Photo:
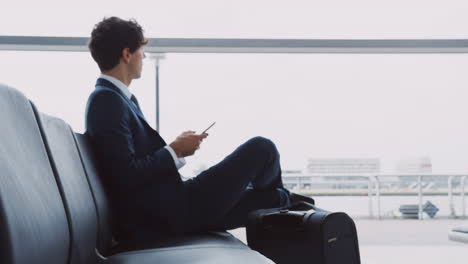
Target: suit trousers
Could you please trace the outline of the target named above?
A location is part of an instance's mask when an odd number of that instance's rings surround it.
[[[271,140],[261,137],[255,137],[242,144],[232,153],[219,163],[202,172],[196,177],[184,182],[188,195],[189,211],[186,228],[186,232],[194,232],[207,230],[232,229],[246,225],[248,214],[253,210],[286,206],[290,204],[289,193],[283,186],[281,175],[280,156],[275,145]]]

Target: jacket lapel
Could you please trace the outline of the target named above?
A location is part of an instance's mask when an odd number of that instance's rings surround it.
[[[146,122],[146,120],[143,114],[137,106],[124,94],[122,92],[120,89],[110,82],[104,79],[100,78],[98,78],[96,83],[96,87],[101,86],[112,89],[113,90],[119,94],[127,103],[134,112],[142,119]]]

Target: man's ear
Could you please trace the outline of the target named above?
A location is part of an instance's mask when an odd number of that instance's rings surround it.
[[[125,64],[128,64],[130,62],[131,54],[130,49],[128,48],[124,48],[122,51],[122,59]]]

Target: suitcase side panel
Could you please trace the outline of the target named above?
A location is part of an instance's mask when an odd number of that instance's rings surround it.
[[[315,215],[311,215],[308,221],[311,221],[310,226],[314,228],[320,228],[320,235],[322,239],[322,244],[323,264],[339,264],[343,263],[352,264],[360,264],[360,260],[359,247],[357,239],[357,234],[354,222],[346,213],[338,213],[320,212]]]

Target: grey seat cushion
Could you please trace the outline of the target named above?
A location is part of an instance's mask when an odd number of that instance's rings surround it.
[[[108,257],[104,263],[119,264],[142,263],[140,264],[151,263],[215,263],[224,263],[228,264],[233,263],[237,264],[242,261],[242,264],[253,263],[265,264],[273,262],[259,253],[252,250],[246,245],[228,232],[221,231],[219,232],[207,232],[202,234],[186,235],[178,237],[166,238],[149,242],[132,243],[127,246],[124,245],[116,250],[122,253],[115,253],[115,248],[112,256]]]
[[[67,263],[70,243],[69,228],[64,207],[49,160],[32,107],[26,97],[15,89],[0,85],[0,118],[2,123],[0,131],[0,263],[5,264],[12,263],[17,264],[40,263],[60,264]]]
[[[187,235],[176,237],[163,238],[155,239],[151,241],[144,241],[124,243],[118,245],[111,250],[109,254],[117,254],[122,252],[138,250],[161,248],[190,246],[194,245],[201,246],[217,246],[228,247],[243,248],[247,250],[251,250],[245,244],[236,238],[231,234],[227,232],[221,231],[219,232],[208,232],[197,234]]]
[[[103,263],[116,264],[127,264],[132,263],[147,264],[166,263],[164,264],[179,263],[191,263],[195,264],[199,263],[208,264],[217,264],[221,263],[226,264],[259,264],[274,263],[254,250],[247,249],[243,246],[236,246],[218,245],[214,244],[212,245],[198,245],[170,247],[148,250],[134,251],[117,254],[109,258]]]
[[[257,252],[252,250],[243,243],[229,233],[225,232],[209,232],[202,234],[185,236],[166,239],[159,241],[154,241],[145,245],[136,245],[141,248],[155,248],[157,249],[135,250],[116,254],[108,258],[106,263],[118,264],[139,263],[143,264],[148,263],[220,263],[226,264],[243,262],[243,264],[252,263],[266,264],[273,262]]]
[[[71,263],[92,263],[98,260],[95,254],[96,243],[98,228],[98,223],[95,204],[75,142],[73,133],[70,127],[62,120],[58,118],[39,113],[33,104],[33,106],[46,147],[49,153],[49,160],[55,172],[57,184],[62,193],[62,199],[69,216],[69,223],[72,241],[71,258]]]
[[[93,195],[97,211],[98,227],[97,249],[102,255],[106,256],[110,254],[108,251],[113,244],[111,231],[112,229],[112,225],[110,207],[110,203],[104,185],[100,176],[99,164],[98,163],[91,143],[87,135],[76,133],[74,133],[75,140],[85,171],[86,176],[88,179],[89,185]]]

